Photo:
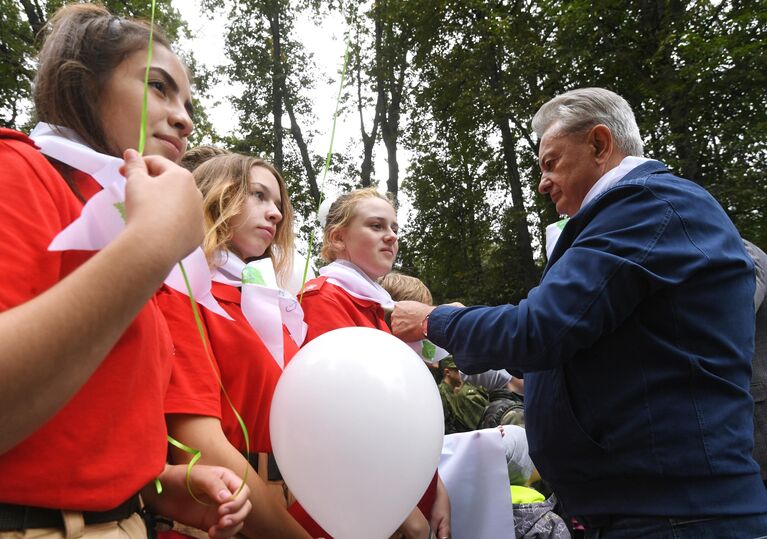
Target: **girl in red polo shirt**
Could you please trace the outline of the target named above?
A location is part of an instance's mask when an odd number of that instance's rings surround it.
[[[162,403],[171,368],[171,343],[166,324],[152,296],[175,264],[197,246],[203,233],[199,197],[191,176],[173,163],[181,155],[192,127],[190,87],[186,70],[160,32],[156,33],[148,102],[146,157],[141,159],[133,149],[138,142],[149,30],[145,24],[117,17],[95,5],[74,5],[62,8],[49,23],[33,91],[36,116],[41,122],[30,137],[9,129],[0,130],[0,343],[0,536],[73,537],[112,532],[118,537],[146,538],[146,529],[139,515],[139,492],[152,509],[204,527],[216,538],[236,534],[249,507],[248,490],[231,499],[241,481],[224,468],[201,467],[192,474],[192,487],[214,505],[198,505],[187,491],[183,466],[166,467],[166,434]],[[124,155],[123,172],[127,177],[124,229],[101,251],[49,251],[52,240],[81,215],[85,201],[102,190],[97,180],[72,165],[75,153],[81,166],[101,171],[93,173],[104,182],[116,176]],[[152,480],[159,477],[164,490],[159,495]]]
[[[249,537],[304,538],[310,537],[287,512],[284,485],[274,473],[268,424],[272,396],[283,367],[297,351],[306,333],[302,313],[296,298],[281,289],[290,274],[293,251],[293,212],[283,178],[275,168],[263,160],[236,154],[212,156],[194,169],[194,176],[203,195],[206,232],[203,248],[213,272],[212,294],[232,319],[228,319],[205,310],[200,312],[211,354],[210,360],[200,344],[200,335],[187,297],[168,288],[159,295],[160,305],[169,325],[175,346],[175,362],[166,402],[167,423],[171,435],[184,444],[201,451],[201,462],[223,466],[242,472],[250,466],[248,477],[254,508],[241,533]],[[216,375],[247,426],[250,445],[248,454],[242,430]],[[188,462],[194,455],[174,449],[172,455],[175,462]],[[177,526],[178,532],[196,536],[195,530]]]
[[[398,251],[398,227],[395,210],[390,201],[371,187],[344,194],[331,205],[324,226],[324,235],[321,257],[331,264],[320,269],[321,276],[306,283],[302,304],[308,329],[306,342],[324,333],[338,328],[354,326],[375,328],[391,333],[383,314],[394,306],[392,298],[375,280],[390,272]],[[448,537],[450,513],[446,490],[436,474],[421,501],[402,526],[399,533],[408,539],[428,539],[430,527],[438,538]]]

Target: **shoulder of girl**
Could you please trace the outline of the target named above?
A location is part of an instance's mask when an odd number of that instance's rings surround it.
[[[312,295],[317,293],[321,290],[325,283],[328,278],[321,276],[306,282],[304,289],[304,295]]]
[[[0,128],[0,139],[4,139],[17,140],[25,143],[34,148],[36,148],[34,141],[25,134],[21,132],[12,129],[4,128]]]

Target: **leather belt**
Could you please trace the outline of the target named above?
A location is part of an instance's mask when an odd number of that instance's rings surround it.
[[[11,531],[41,528],[53,528],[64,529],[64,523],[61,510],[31,506],[0,503],[0,531]],[[84,524],[98,524],[126,519],[135,513],[140,511],[139,495],[135,495],[113,509],[101,512],[82,511]]]

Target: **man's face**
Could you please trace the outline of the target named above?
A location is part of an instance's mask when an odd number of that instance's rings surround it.
[[[563,134],[556,123],[544,132],[539,144],[539,163],[542,174],[538,189],[541,194],[548,194],[556,206],[557,213],[572,216],[578,212],[587,193],[604,172],[604,164],[600,164],[596,158],[596,148],[593,142],[593,130],[583,133]]]
[[[454,387],[460,387],[462,384],[458,368],[444,368],[444,375],[447,383]]]

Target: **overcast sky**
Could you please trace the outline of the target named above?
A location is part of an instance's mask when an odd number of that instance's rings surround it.
[[[345,48],[343,19],[339,16],[336,21],[326,19],[320,29],[307,17],[296,21],[296,34],[301,36],[305,47],[314,54],[314,59],[321,74],[316,79],[316,88],[312,93],[313,105],[317,123],[313,127],[318,132],[310,147],[314,152],[324,157],[328,150]],[[185,50],[193,51],[197,60],[210,68],[226,64],[228,60],[225,54],[223,40],[226,33],[226,12],[211,19],[206,15],[202,15],[198,0],[173,0],[174,5],[188,23],[194,37],[190,40],[181,40],[179,44]],[[221,134],[230,134],[237,126],[237,115],[227,98],[242,89],[227,81],[214,89],[211,100],[204,102],[216,131]],[[351,112],[338,117],[333,150],[342,153],[349,145],[353,145],[359,156],[357,167],[361,162],[362,146],[360,139],[358,115],[354,106]],[[380,141],[375,151],[375,176],[379,182],[379,191],[385,191],[388,172],[385,147]],[[401,227],[406,227],[408,214],[413,206],[400,190],[398,218]],[[401,182],[407,169],[408,152],[401,148],[398,154]],[[323,190],[325,198],[334,198],[341,193],[329,182]],[[290,126],[290,121],[286,114],[283,120],[283,126]],[[317,170],[319,183],[322,171]],[[305,131],[311,126],[302,126]],[[299,244],[305,243],[299,237]]]

